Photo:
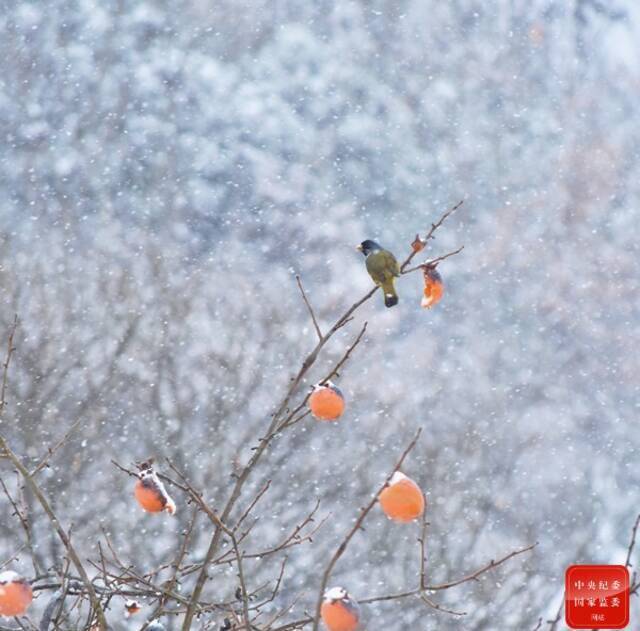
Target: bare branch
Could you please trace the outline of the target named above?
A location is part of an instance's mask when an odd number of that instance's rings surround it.
[[[253,500],[249,505],[242,515],[241,515],[233,529],[235,533],[238,530],[244,521],[249,515],[259,501],[269,488],[271,484],[271,480],[268,480],[264,486],[258,492]]]
[[[422,520],[421,534],[418,540],[420,545],[420,586],[423,591],[426,585],[426,567],[427,563],[426,556],[426,536],[427,528],[429,524],[426,520],[426,509],[423,513]]]
[[[336,550],[324,572],[323,575],[317,599],[313,624],[313,631],[318,631],[320,620],[320,613],[324,594],[326,590],[329,579],[336,564],[346,550],[350,542],[361,527],[364,521],[377,502],[380,494],[389,484],[393,476],[401,467],[406,458],[416,445],[422,431],[420,428],[415,436],[401,455],[395,466],[391,472],[387,477],[381,487],[372,498],[365,508],[361,510],[360,514],[351,530],[347,534]]]
[[[434,237],[435,232],[444,222],[450,215],[463,205],[464,199],[443,213],[436,223],[432,223],[429,231],[421,241],[425,244]],[[402,264],[400,267],[401,273],[406,269],[413,259],[416,254],[421,250],[414,248],[406,260]],[[418,239],[417,235],[416,239]]]
[[[549,631],[555,631],[556,627],[560,621],[565,602],[563,597],[561,600],[557,613],[554,619],[548,621],[549,625]]]
[[[506,555],[496,561],[492,560],[487,564],[471,574],[456,580],[441,584],[429,585],[425,587],[426,590],[433,591],[445,590],[463,583],[475,580],[481,575],[501,565],[512,558],[530,551],[539,545],[537,541],[535,543],[513,551]]]
[[[72,544],[70,538],[61,526],[57,517],[44,494],[24,464],[10,448],[5,438],[0,434],[0,447],[4,456],[8,458],[24,479],[27,485],[40,504],[67,551],[68,555],[76,568],[86,589],[91,605],[95,612],[100,630],[107,631],[106,619],[99,599],[81,561]],[[17,315],[9,336],[7,355],[3,367],[2,389],[0,395],[0,415],[4,409],[7,377],[10,362],[13,351],[13,339],[17,325]]]
[[[31,475],[35,476],[46,467],[53,455],[65,445],[76,430],[84,418],[84,413],[96,396],[111,380],[115,373],[116,360],[124,353],[137,328],[140,318],[138,315],[128,325],[126,330],[113,354],[107,375],[99,385],[93,387],[80,406],[76,410],[77,418],[68,428],[60,439],[52,446],[48,447],[46,452],[32,471]]]
[[[333,368],[324,378],[319,381],[320,384],[325,384],[335,376],[339,376],[339,372],[348,360],[355,349],[360,343],[369,323],[365,321],[359,333],[352,344],[346,350],[342,356]],[[299,405],[294,408],[277,428],[275,434],[293,425],[306,416],[310,411],[306,411],[300,417],[294,418],[306,405],[312,392],[308,392]]]
[[[423,270],[426,268],[435,268],[439,262],[446,260],[448,258],[458,254],[464,249],[464,245],[455,250],[448,253],[440,256],[433,259],[428,260],[421,264],[417,266],[402,271],[402,275],[405,275],[414,272],[418,270]]]
[[[8,375],[8,371],[12,355],[15,350],[13,343],[14,338],[18,323],[18,317],[16,313],[9,335],[7,345],[7,349],[4,364],[3,362],[2,384],[0,392],[0,419],[1,419],[6,403],[6,391]]]
[[[16,516],[20,522],[22,529],[24,530],[26,542],[26,546],[29,550],[34,570],[37,576],[40,572],[40,570],[34,546],[33,547],[32,530],[27,515],[26,506],[24,510],[21,510],[16,501],[11,495],[3,479],[0,477],[0,485],[4,493],[12,507]]]
[[[234,533],[232,531],[231,538],[237,563],[237,569],[240,586],[240,592],[242,604],[244,627],[247,631],[251,631],[251,624],[249,610],[249,602],[242,561],[242,556]]]
[[[625,567],[631,567],[631,557],[636,541],[636,537],[638,528],[640,524],[640,513],[636,519],[633,527],[630,542],[628,548],[625,564]]]
[[[348,347],[342,357],[328,375],[323,378],[319,383],[324,384],[335,376],[339,376],[339,372],[344,364],[348,361],[352,353],[361,341],[367,329],[368,323],[366,320],[353,343]]]
[[[173,591],[176,587],[178,583],[178,575],[180,568],[187,553],[187,549],[198,515],[198,509],[194,508],[193,513],[186,531],[183,536],[183,540],[176,558],[173,563],[173,570],[172,575],[166,585],[168,591]],[[168,599],[167,595],[163,594],[160,599],[156,608],[149,617],[147,621],[140,631],[142,631],[154,620],[159,618],[163,614],[166,603]]]
[[[356,309],[373,296],[378,287],[374,287],[362,298],[351,306],[337,321],[329,331],[318,342],[316,346],[306,357],[273,416],[265,437],[261,439],[253,454],[236,479],[235,484],[220,517],[224,523],[228,519],[239,498],[243,488],[252,471],[259,461],[271,440],[288,424],[290,417],[282,424],[281,419],[282,415],[287,411],[290,400],[308,371],[317,359],[319,352],[329,340],[348,320]],[[189,631],[195,608],[207,578],[207,569],[216,554],[220,541],[222,530],[216,527],[206,553],[204,562],[197,579],[191,598],[190,605],[183,621],[182,630]],[[352,344],[353,348],[347,350],[348,355],[356,347]]]
[[[402,599],[418,595],[422,592],[429,591],[427,592],[446,590],[464,583],[476,580],[483,574],[501,565],[513,557],[523,554],[532,550],[538,545],[537,541],[536,543],[513,551],[497,560],[492,560],[487,564],[470,574],[458,579],[446,583],[430,585],[424,585],[424,587],[394,594],[366,598],[358,601],[361,605],[371,604],[379,602]]]
[[[91,604],[95,612],[100,630],[107,630],[106,621],[100,601],[81,561],[69,537],[60,524],[59,520],[42,491],[28,470],[9,447],[4,438],[0,435],[0,446],[8,458],[23,477],[27,485],[40,504],[67,551],[67,552],[83,582]]]
[[[454,610],[448,609],[438,604],[433,601],[423,592],[420,597],[423,602],[424,602],[430,607],[436,610],[456,616],[464,616],[468,614],[465,612],[459,612]]]
[[[300,276],[296,274],[296,281],[308,310],[312,320],[315,329],[319,340],[323,340],[323,336],[316,317],[312,307],[308,299],[302,284]]]

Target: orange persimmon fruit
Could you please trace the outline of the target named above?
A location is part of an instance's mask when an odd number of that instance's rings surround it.
[[[419,486],[412,480],[400,472],[395,472],[388,485],[380,494],[379,499],[381,507],[384,512],[390,519],[401,522],[410,522],[422,515],[425,509],[425,501],[424,496]]]
[[[348,593],[343,587],[334,587],[325,592],[321,609],[321,617],[325,625],[329,631],[355,631],[359,628],[360,614],[360,609],[358,604]]]
[[[444,292],[444,287],[441,275],[439,273],[435,268],[425,267],[423,272],[424,276],[424,294],[420,304],[424,308],[430,308],[440,301]]]
[[[318,384],[313,387],[313,391],[308,400],[308,405],[314,417],[319,420],[330,421],[336,420],[343,414],[345,407],[345,401],[342,392],[330,380],[323,384]]]
[[[176,513],[176,505],[165,489],[164,485],[150,465],[143,465],[139,474],[139,478],[135,485],[134,492],[135,497],[139,504],[146,512],[157,513],[165,511],[172,515]]]
[[[31,586],[26,580],[13,571],[0,572],[0,616],[10,617],[24,614],[26,610],[31,603],[33,598],[33,594]]]

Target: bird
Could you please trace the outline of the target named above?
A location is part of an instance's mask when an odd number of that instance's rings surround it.
[[[358,604],[343,587],[333,587],[325,592],[321,609],[321,616],[324,623],[330,631],[355,631],[359,628],[360,616],[360,608]]]
[[[398,296],[395,289],[394,282],[394,278],[400,276],[400,267],[394,255],[374,241],[370,240],[365,240],[355,248],[362,252],[366,259],[366,268],[373,281],[382,288],[384,295],[385,307],[392,307],[398,303]]]

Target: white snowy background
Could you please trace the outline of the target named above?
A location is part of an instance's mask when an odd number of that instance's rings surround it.
[[[378,295],[334,341],[310,380],[323,376],[367,318],[367,337],[338,381],[347,398],[347,412],[337,426],[307,420],[276,442],[251,479],[246,496],[272,478],[252,548],[276,541],[320,498],[320,514],[333,513],[312,544],[293,549],[283,599],[304,593],[292,616],[312,607],[327,558],[419,425],[424,436],[404,470],[422,485],[429,501],[428,573],[433,582],[455,578],[526,543],[540,542],[536,551],[473,583],[436,595],[443,604],[469,612],[461,621],[411,601],[366,608],[367,629],[530,629],[557,611],[567,564],[582,562],[623,563],[633,521],[640,509],[639,340],[640,8],[634,0],[20,0],[2,3],[0,21],[0,331],[6,335],[15,312],[21,320],[9,383],[9,408],[1,427],[16,451],[32,464],[79,418],[79,428],[40,478],[85,556],[95,555],[102,528],[110,533],[121,555],[143,571],[170,560],[191,511],[183,505],[175,518],[145,515],[133,504],[132,481],[109,463],[171,456],[215,505],[225,500],[235,462],[245,462],[299,361],[314,343],[314,332],[294,282],[299,272],[325,328],[370,286],[356,243],[371,237],[403,257],[414,235],[461,198],[467,200],[430,245],[435,255],[464,244],[465,252],[441,265],[447,295],[431,312],[420,310],[421,280],[417,274],[399,280],[400,306],[387,311]],[[395,526],[376,510],[337,568],[334,579],[358,598],[414,586],[418,569],[417,526]],[[35,553],[45,569],[60,559],[63,551],[40,512],[33,507]],[[4,498],[0,500],[0,563],[22,545],[23,532]],[[208,595],[230,598],[238,585],[232,567],[211,580]],[[275,577],[278,567],[257,562],[248,567],[250,587]],[[191,560],[201,559],[211,533],[202,520]],[[119,602],[107,614],[115,629],[138,629],[141,622],[124,623]],[[27,553],[11,566],[33,577]],[[15,489],[15,475],[0,463],[0,475]],[[34,604],[34,620],[46,603],[44,594]]]

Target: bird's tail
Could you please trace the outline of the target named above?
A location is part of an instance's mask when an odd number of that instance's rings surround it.
[[[391,307],[398,304],[399,299],[395,289],[394,280],[393,276],[387,280],[380,285],[384,293],[384,299],[386,307]]]

